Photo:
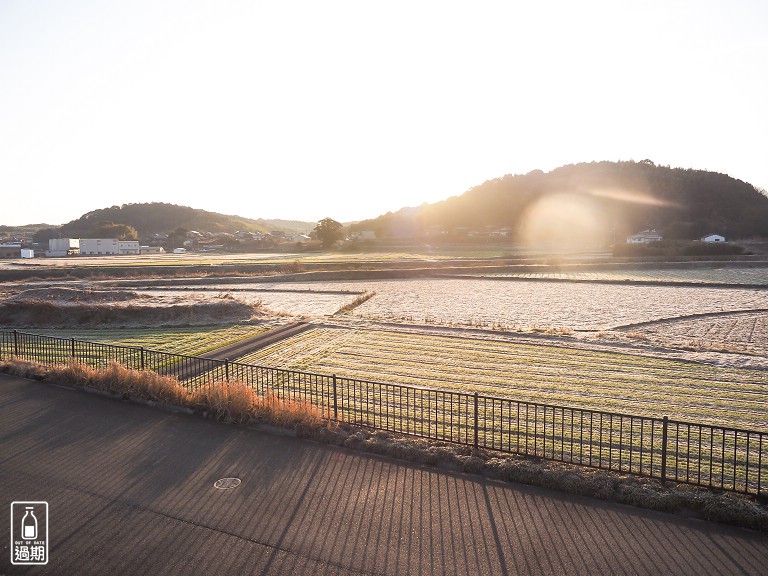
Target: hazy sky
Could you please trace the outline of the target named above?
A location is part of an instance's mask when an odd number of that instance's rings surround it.
[[[490,178],[584,161],[653,159],[657,164],[715,170],[768,189],[768,4],[765,0],[563,1],[519,2],[384,1],[86,0],[0,0],[0,224],[65,223],[88,211],[117,204],[162,201],[248,217],[353,220],[456,195]]]

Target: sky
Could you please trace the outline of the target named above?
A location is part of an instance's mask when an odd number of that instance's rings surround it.
[[[768,3],[763,0],[703,0],[487,2],[422,1],[172,0],[0,0],[0,225],[62,224],[92,210],[129,203],[166,202],[252,218],[357,220],[458,195],[489,179],[580,162],[652,159],[656,164],[717,171],[768,189]]]

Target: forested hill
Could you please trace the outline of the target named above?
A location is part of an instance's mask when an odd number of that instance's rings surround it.
[[[56,230],[59,235],[65,237],[86,237],[91,234],[105,222],[133,227],[141,238],[156,233],[169,233],[180,228],[190,231],[194,230],[202,232],[233,232],[237,231],[266,232],[277,229],[288,232],[304,232],[311,229],[314,224],[296,221],[278,220],[257,220],[211,212],[184,206],[166,203],[137,203],[100,209],[87,213],[77,219],[63,225]]]
[[[355,225],[356,230],[375,230],[379,236],[422,237],[450,236],[460,232],[506,228],[513,239],[531,235],[538,240],[566,240],[580,235],[604,242],[617,241],[626,235],[653,228],[668,238],[695,239],[709,233],[719,233],[733,239],[754,236],[768,236],[768,196],[750,184],[723,174],[699,170],[664,167],[645,160],[640,162],[598,162],[567,165],[547,173],[537,170],[524,175],[507,175],[476,186],[461,195],[433,204],[426,204],[417,208],[405,208]]]

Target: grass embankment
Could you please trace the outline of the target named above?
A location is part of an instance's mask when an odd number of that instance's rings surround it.
[[[344,305],[335,312],[334,315],[339,315],[346,314],[350,312],[376,295],[376,291],[366,291],[355,298],[350,302]]]
[[[0,361],[0,372],[63,384],[93,388],[130,398],[135,398],[194,409],[198,413],[231,423],[263,423],[295,429],[299,436],[363,451],[509,481],[546,487],[574,494],[585,495],[666,512],[682,512],[708,520],[768,531],[768,510],[751,498],[735,494],[713,492],[669,483],[665,485],[653,480],[518,456],[508,456],[462,446],[345,426],[324,420],[317,409],[306,403],[280,399],[272,393],[261,397],[241,382],[215,382],[194,391],[187,389],[174,378],[162,377],[152,372],[129,370],[114,362],[104,369],[96,370],[75,362],[53,366],[14,359]]]
[[[208,324],[248,320],[258,312],[258,307],[233,300],[219,302],[184,304],[177,304],[166,306],[150,306],[130,305],[118,306],[94,304],[61,305],[57,303],[43,300],[30,300],[0,304],[0,325],[11,326],[24,326],[33,328],[58,326],[67,327],[96,327],[106,325],[129,326],[150,325],[181,325]]]
[[[768,431],[768,372],[718,367],[642,356],[550,345],[461,338],[395,331],[355,329],[318,328],[265,348],[239,360],[243,362],[388,383],[421,386],[511,398],[515,400],[654,417],[667,416],[671,419]]]

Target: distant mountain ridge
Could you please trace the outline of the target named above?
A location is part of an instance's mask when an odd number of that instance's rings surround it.
[[[379,237],[403,237],[426,238],[493,229],[502,230],[512,238],[532,237],[536,240],[567,242],[576,237],[586,237],[604,244],[623,240],[626,235],[648,229],[656,229],[667,238],[694,239],[709,233],[717,232],[729,238],[768,237],[768,196],[750,184],[720,173],[655,165],[651,160],[641,161],[597,162],[566,165],[546,173],[536,170],[524,175],[508,175],[487,181],[458,196],[442,201],[413,208],[407,208],[354,224],[352,230],[374,230]]]
[[[266,232],[277,230],[293,233],[304,233],[314,228],[316,223],[288,220],[251,219],[233,215],[227,215],[189,207],[166,203],[135,203],[95,210],[87,213],[77,219],[62,225],[56,231],[64,237],[81,237],[86,236],[101,223],[108,222],[130,226],[136,229],[142,238],[154,234],[167,234],[179,228],[204,232]]]
[[[30,224],[14,226],[12,225],[0,225],[0,237],[7,237],[5,236],[14,237],[31,237],[39,230],[51,228],[53,225],[42,223],[37,224]]]

